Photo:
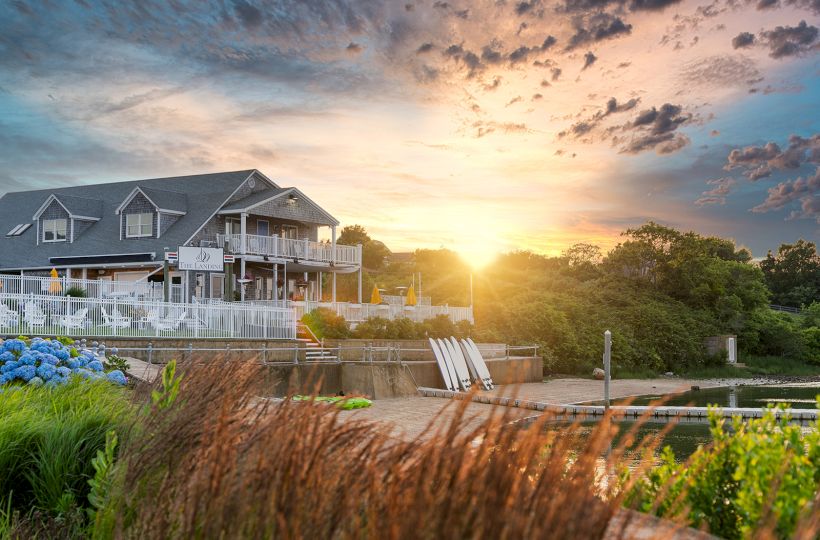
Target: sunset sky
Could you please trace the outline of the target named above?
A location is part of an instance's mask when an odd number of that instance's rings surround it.
[[[816,0],[742,0],[380,1],[138,1],[18,1],[0,3],[0,192],[257,167],[281,186],[296,185],[345,224],[360,223],[395,251],[442,246],[457,250],[479,266],[497,252],[521,248],[554,255],[576,241],[613,247],[621,230],[651,219],[677,227],[734,238],[759,257],[782,242],[820,238],[820,3]]]

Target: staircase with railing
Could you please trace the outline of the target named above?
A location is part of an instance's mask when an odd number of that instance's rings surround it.
[[[300,321],[297,321],[296,334],[296,340],[300,342],[305,349],[305,361],[312,362],[322,361],[326,362],[337,361],[338,357],[333,350],[324,349],[323,341],[319,340],[307,325]]]

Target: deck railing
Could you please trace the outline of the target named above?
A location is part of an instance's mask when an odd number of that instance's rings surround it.
[[[246,254],[328,263],[334,262],[340,264],[357,265],[361,263],[357,247],[351,246],[337,245],[335,249],[335,260],[333,256],[333,247],[330,243],[305,240],[281,238],[276,236],[245,235],[246,242],[245,249]],[[231,234],[229,235],[217,235],[217,245],[234,254],[242,254],[242,234]]]
[[[296,337],[296,326],[293,309],[288,308],[231,303],[217,304],[194,304],[166,302],[159,300],[136,300],[132,298],[81,298],[40,294],[17,294],[0,292],[0,334],[47,335],[149,337],[202,338],[288,339]]]
[[[160,300],[164,299],[163,282],[136,281],[95,280],[60,277],[56,278],[38,276],[0,275],[0,293],[30,295],[28,294],[64,295],[70,288],[81,289],[87,298],[123,298],[128,297],[140,300]],[[170,287],[170,300],[178,302],[183,301],[183,285],[173,283]]]

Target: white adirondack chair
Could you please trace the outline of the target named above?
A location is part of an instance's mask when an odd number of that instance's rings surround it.
[[[15,311],[11,310],[6,304],[0,304],[0,327],[6,327],[16,325],[19,321],[19,314]]]
[[[60,325],[70,329],[78,328],[82,328],[86,325],[87,319],[88,308],[82,308],[73,315],[66,315],[60,319]]]
[[[45,315],[37,304],[33,302],[27,302],[24,308],[24,319],[27,326],[32,327],[40,327],[44,326],[46,317]]]
[[[126,328],[130,327],[131,323],[131,318],[122,316],[118,312],[113,315],[109,315],[106,311],[105,308],[101,308],[101,312],[104,320],[104,324],[100,326],[116,328]]]
[[[163,319],[159,319],[155,322],[155,326],[156,330],[161,331],[174,331],[178,330],[181,324],[187,316],[187,311],[183,311],[176,319],[169,318]]]

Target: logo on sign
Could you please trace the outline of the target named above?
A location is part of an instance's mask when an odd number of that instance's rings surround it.
[[[182,270],[211,271],[222,272],[224,267],[223,264],[224,254],[223,249],[219,248],[185,247],[180,247],[178,253],[178,268]]]

